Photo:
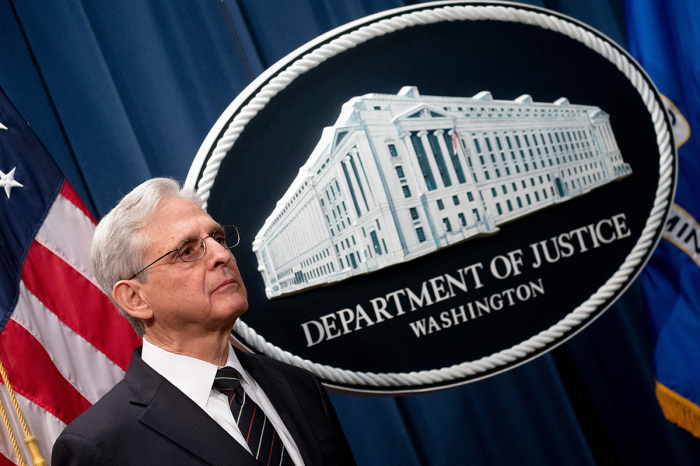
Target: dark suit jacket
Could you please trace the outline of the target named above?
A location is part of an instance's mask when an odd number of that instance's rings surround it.
[[[135,352],[125,377],[100,400],[71,423],[59,437],[53,447],[52,464],[109,465],[197,465],[202,464],[260,466],[248,452],[195,403],[143,361],[138,348]],[[259,355],[245,354],[236,350],[239,360],[268,396],[297,445],[306,465],[351,465],[355,462],[334,410],[324,389],[316,378],[307,371]]]

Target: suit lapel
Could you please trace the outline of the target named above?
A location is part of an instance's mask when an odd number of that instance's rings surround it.
[[[144,362],[136,352],[125,378],[132,388],[132,403],[143,405],[144,410],[139,420],[175,443],[208,463],[215,465],[231,464],[233,459],[239,464],[246,466],[260,466],[250,454],[193,401]]]
[[[323,461],[315,442],[311,441],[314,437],[312,428],[309,424],[301,406],[295,395],[293,389],[288,383],[284,375],[275,369],[265,364],[261,358],[235,350],[239,359],[243,366],[260,386],[270,400],[296,444],[300,452],[305,464],[322,464]]]

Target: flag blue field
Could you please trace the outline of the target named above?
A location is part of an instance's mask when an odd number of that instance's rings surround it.
[[[663,238],[641,277],[649,312],[649,320],[653,343],[657,398],[667,418],[700,438],[700,225],[700,190],[696,182],[700,176],[700,111],[700,56],[696,51],[700,41],[700,4],[695,0],[678,0],[671,2],[660,0],[642,2],[630,0],[625,3],[630,52],[646,70],[662,94],[668,98],[667,106],[673,127],[679,162],[678,183],[675,201],[666,224]]]

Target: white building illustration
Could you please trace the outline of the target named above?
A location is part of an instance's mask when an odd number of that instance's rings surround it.
[[[535,102],[526,94],[512,101],[494,100],[487,90],[469,98],[420,95],[417,87],[404,87],[397,95],[369,94],[345,102],[334,126],[325,128],[315,149],[252,242],[269,299],[340,280],[426,255],[440,248],[482,235],[498,233],[499,225],[572,198],[632,173],[631,167],[622,159],[607,115],[599,107],[571,104],[563,97],[552,104]]]

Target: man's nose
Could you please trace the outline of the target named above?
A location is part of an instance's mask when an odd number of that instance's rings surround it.
[[[213,266],[224,265],[230,261],[232,257],[232,253],[230,249],[227,248],[209,236],[205,241],[211,240],[206,245],[206,252],[210,254],[210,259],[213,263]]]

